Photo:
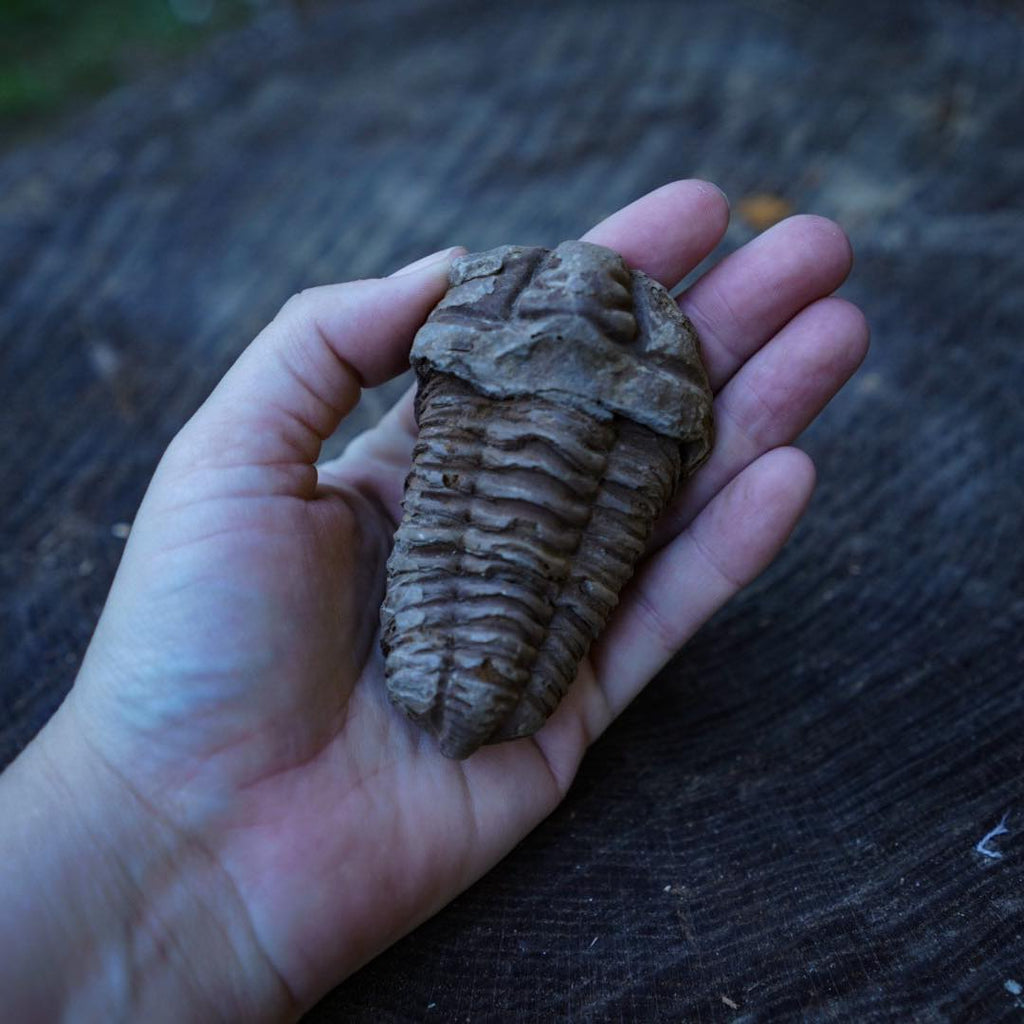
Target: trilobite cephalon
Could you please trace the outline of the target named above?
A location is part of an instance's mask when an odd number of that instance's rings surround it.
[[[404,712],[438,737],[442,754],[462,759],[484,744],[530,735],[540,728],[566,692],[585,653],[608,619],[648,540],[650,530],[683,479],[705,460],[712,444],[711,396],[694,329],[665,289],[606,248],[576,241],[548,249],[508,246],[459,258],[452,264],[449,289],[416,336],[411,357],[419,382],[416,405],[419,433],[404,499],[404,512],[387,569],[387,591],[381,614],[388,695]]]

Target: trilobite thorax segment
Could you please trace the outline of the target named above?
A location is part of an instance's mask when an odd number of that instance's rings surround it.
[[[438,736],[444,754],[463,758],[485,743],[528,735],[539,729],[566,691],[591,643],[604,627],[647,542],[651,527],[670,499],[680,479],[706,457],[710,442],[710,397],[693,330],[664,290],[608,250],[576,241],[548,250],[508,247],[455,261],[449,291],[417,336],[412,356],[420,381],[416,410],[420,431],[388,573],[382,636],[389,696],[409,715]]]

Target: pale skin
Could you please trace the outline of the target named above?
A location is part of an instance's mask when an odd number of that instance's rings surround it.
[[[795,526],[811,495],[815,473],[809,457],[788,445],[853,373],[867,350],[868,330],[857,308],[831,295],[850,271],[850,247],[835,223],[805,215],[782,222],[712,268],[681,297],[681,307],[695,321],[714,391],[717,442],[712,456],[659,524],[650,552],[563,704],[536,737],[484,749],[461,763],[441,758],[433,741],[387,704],[376,637],[383,573],[415,434],[410,394],[336,461],[317,466],[321,444],[357,402],[361,387],[382,383],[403,369],[414,332],[444,290],[452,249],[387,278],[314,288],[289,300],[169,446],[141,505],[108,600],[74,687],[57,714],[0,780],[0,990],[11,1019],[278,1020],[293,1017],[480,877],[560,803],[587,748],[711,614],[768,565]],[[716,246],[726,228],[729,206],[707,182],[683,181],[665,186],[611,216],[583,237],[620,251],[629,262],[671,287]]]

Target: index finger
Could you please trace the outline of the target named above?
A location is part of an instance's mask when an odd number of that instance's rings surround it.
[[[729,207],[724,193],[711,183],[693,179],[672,182],[651,192],[611,215],[586,233],[582,240],[605,246],[621,254],[629,265],[646,273],[670,289],[703,260],[722,239],[729,221]]]

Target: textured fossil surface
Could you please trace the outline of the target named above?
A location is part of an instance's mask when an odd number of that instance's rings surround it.
[[[588,243],[567,241],[553,250],[509,246],[460,258],[453,264],[448,291],[416,336],[411,357],[420,382],[416,403],[419,434],[391,559],[381,619],[389,696],[406,714],[437,735],[443,754],[465,758],[483,744],[530,735],[541,727],[566,692],[589,645],[604,627],[646,544],[652,526],[684,479],[707,457],[711,442],[711,395],[692,326],[663,287],[627,265],[615,252]]]

